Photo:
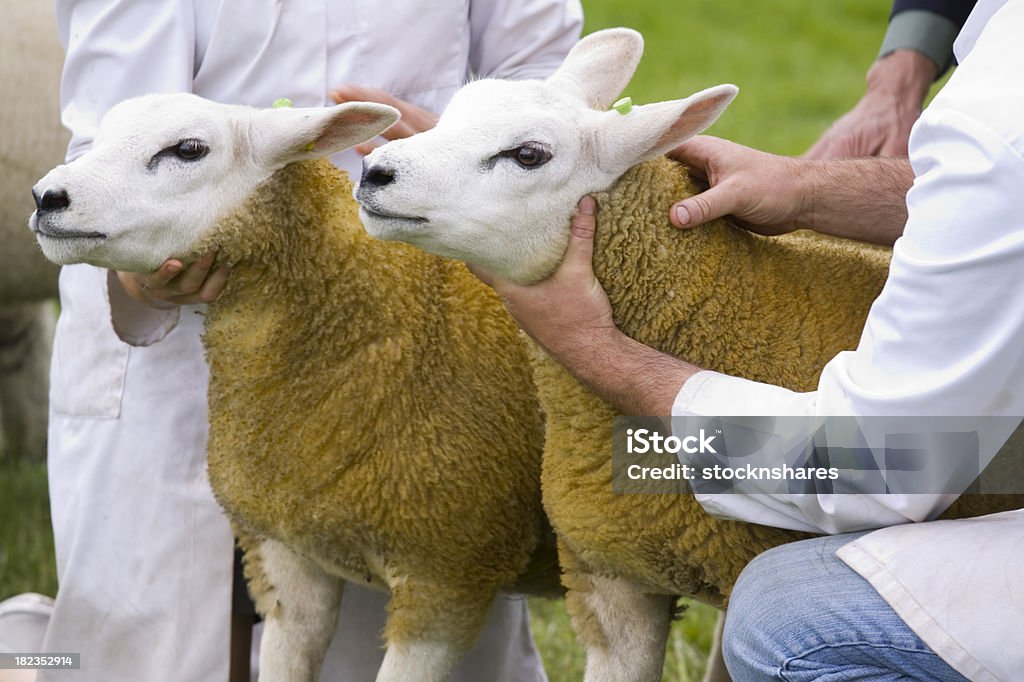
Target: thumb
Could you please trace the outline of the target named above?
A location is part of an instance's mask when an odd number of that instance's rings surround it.
[[[563,265],[583,265],[587,268],[592,268],[593,243],[596,226],[596,203],[592,196],[585,196],[579,201],[577,214],[572,218],[570,230],[570,237],[563,261]]]
[[[491,288],[495,288],[495,286],[498,282],[498,278],[494,275],[487,271],[467,263],[467,269],[482,282]]]
[[[723,184],[711,188],[701,193],[674,204],[670,210],[670,223],[676,227],[683,228],[694,227],[734,212],[735,202],[729,199],[728,184]]]

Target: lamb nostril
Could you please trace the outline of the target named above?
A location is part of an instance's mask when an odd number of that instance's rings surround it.
[[[65,190],[62,189],[58,190],[46,190],[41,197],[34,189],[33,194],[36,204],[37,210],[41,212],[61,210],[67,208],[70,204],[69,196]]]
[[[387,185],[395,180],[396,172],[391,169],[377,165],[369,168],[364,168],[361,180],[361,183],[373,187],[382,187]]]

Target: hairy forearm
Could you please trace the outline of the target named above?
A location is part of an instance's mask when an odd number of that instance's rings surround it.
[[[901,235],[907,220],[906,195],[913,182],[913,172],[908,160],[900,158],[871,158],[834,160],[822,162],[803,161],[800,182],[805,185],[808,198],[805,209],[797,219],[798,224],[824,234],[881,244],[890,245]]]
[[[567,370],[594,393],[625,415],[668,416],[676,396],[685,381],[700,369],[695,366],[646,346],[628,337],[617,329],[611,328],[604,332],[578,340],[564,339],[566,348],[553,348],[547,349]]]

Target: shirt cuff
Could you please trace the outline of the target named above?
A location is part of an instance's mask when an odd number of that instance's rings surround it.
[[[800,416],[814,414],[815,393],[799,393],[780,387],[705,370],[697,373],[684,382],[673,403],[671,416]]]
[[[112,326],[118,337],[124,342],[133,346],[148,346],[160,341],[178,324],[180,313],[180,306],[165,310],[155,309],[140,302],[129,296],[120,283],[115,272],[108,269],[107,289],[110,305]]]
[[[921,53],[935,63],[938,70],[937,79],[953,64],[953,43],[959,31],[959,27],[948,18],[925,10],[907,10],[892,16],[879,53],[879,59],[899,49],[908,49]]]

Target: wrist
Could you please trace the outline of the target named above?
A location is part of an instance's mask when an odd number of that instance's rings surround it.
[[[825,161],[805,159],[798,159],[788,175],[789,180],[794,186],[792,203],[797,207],[793,222],[798,228],[821,232],[823,205],[826,181],[829,176],[828,166]]]
[[[591,374],[592,366],[605,364],[622,350],[623,339],[628,339],[616,326],[603,326],[589,327],[567,327],[557,330],[551,337],[550,343],[542,344],[547,352],[554,357],[573,374],[582,378]]]
[[[901,100],[912,99],[914,105],[920,107],[938,73],[938,67],[930,58],[919,52],[912,49],[897,49],[880,58],[871,66],[866,76],[867,93]]]

